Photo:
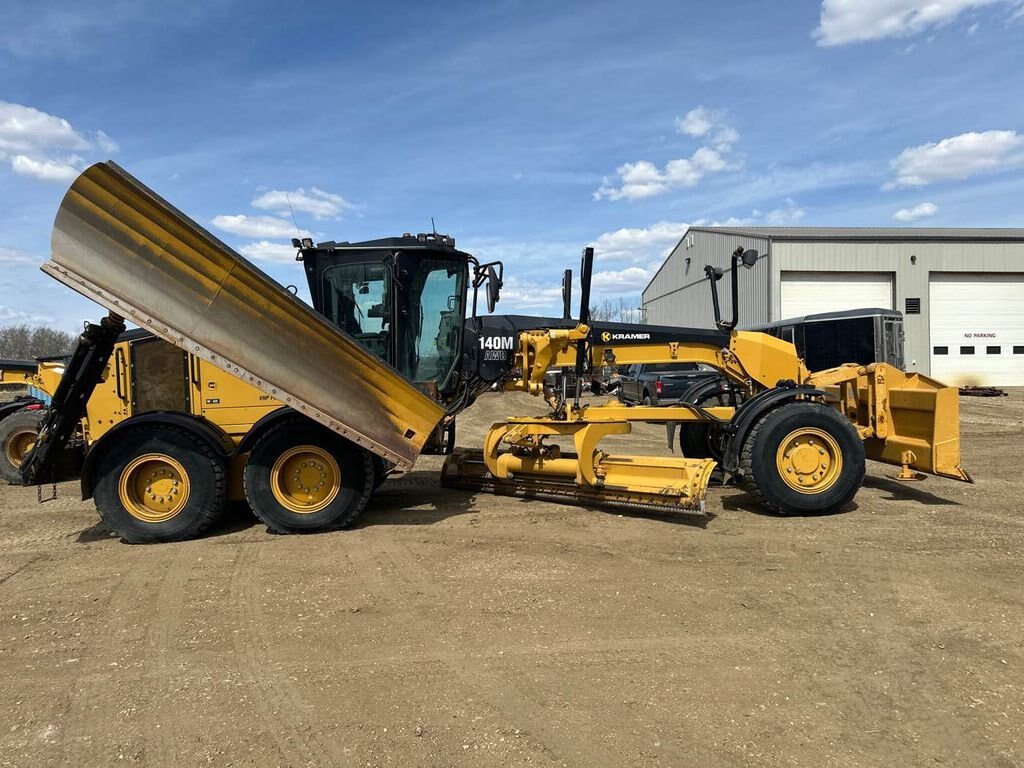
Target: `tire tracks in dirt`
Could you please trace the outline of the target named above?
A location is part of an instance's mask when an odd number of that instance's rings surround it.
[[[89,760],[83,759],[83,747],[93,745],[98,723],[110,722],[116,715],[119,741],[137,743],[144,748],[147,741],[147,732],[134,710],[134,702],[120,702],[127,707],[119,712],[110,712],[112,702],[119,702],[117,684],[127,682],[127,673],[121,668],[125,660],[124,652],[118,657],[115,649],[124,647],[123,631],[134,614],[142,622],[153,616],[149,606],[140,601],[140,596],[153,593],[153,581],[160,579],[162,585],[168,574],[168,563],[175,555],[170,548],[163,551],[154,549],[144,560],[125,559],[117,584],[111,589],[102,611],[98,611],[93,620],[104,628],[98,637],[90,640],[91,655],[81,661],[81,673],[71,685],[66,710],[63,764],[76,768]],[[144,684],[145,672],[132,675]],[[112,763],[116,758],[107,754],[106,759]],[[96,711],[102,713],[97,721]]]
[[[262,542],[238,544],[231,581],[231,604],[236,614],[234,640],[235,656],[250,688],[258,694],[254,697],[266,732],[271,735],[281,756],[281,765],[332,766],[349,764],[349,758],[335,753],[330,745],[312,733],[300,714],[304,709],[305,698],[296,689],[296,684],[273,663],[271,648],[264,629],[266,625],[257,587],[265,571],[260,568],[261,555],[269,544]]]
[[[147,630],[148,651],[152,659],[152,672],[155,677],[151,698],[158,696],[160,701],[165,703],[173,700],[177,694],[174,683],[180,670],[183,657],[180,644],[182,621],[188,593],[187,586],[191,571],[191,547],[187,544],[170,544],[176,551],[165,572],[152,613],[153,618]],[[173,729],[169,721],[154,723],[151,718],[148,743],[153,745],[152,762],[157,765],[179,765]]]
[[[446,597],[423,570],[408,546],[396,540],[394,533],[379,537],[365,537],[363,546],[352,546],[350,553],[357,565],[357,572],[371,590],[386,594],[416,627],[418,632],[445,651],[434,656],[467,688],[471,690],[490,706],[520,726],[550,760],[557,764],[601,765],[629,765],[639,758],[639,754],[616,754],[611,747],[602,746],[594,735],[597,730],[585,713],[569,712],[573,720],[569,727],[557,730],[551,724],[556,719],[566,720],[567,709],[559,709],[557,718],[537,702],[523,681],[488,665],[488,658],[460,645],[438,621],[429,618],[419,605],[410,603],[409,595],[421,594],[429,604],[444,604]],[[661,647],[661,640],[640,642],[596,642],[578,641],[561,650],[579,654],[609,654],[609,662],[624,651]],[[691,743],[685,753],[663,742],[658,755],[684,764],[698,763],[704,766],[724,765],[720,756]],[[535,654],[549,658],[548,649],[538,649]]]

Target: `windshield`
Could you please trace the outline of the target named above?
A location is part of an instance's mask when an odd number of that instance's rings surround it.
[[[463,327],[467,266],[462,259],[425,258],[420,254],[407,253],[400,257],[400,287],[397,292],[391,278],[391,271],[382,261],[328,266],[323,273],[323,315],[374,354],[386,360],[413,382],[435,382],[439,390],[444,390],[458,362]]]
[[[403,266],[407,265],[411,273],[408,278],[406,311],[409,321],[398,343],[398,369],[415,382],[435,382],[443,390],[455,367],[460,349],[466,287],[466,264],[460,260],[420,258],[416,260],[402,260]]]

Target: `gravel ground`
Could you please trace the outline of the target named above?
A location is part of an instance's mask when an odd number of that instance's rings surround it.
[[[90,502],[77,501],[75,483],[61,484],[58,500],[39,506],[35,489],[0,487],[0,765],[467,766],[1015,766],[1024,764],[1024,581],[1022,577],[1024,391],[1005,399],[962,399],[963,464],[977,479],[975,486],[937,479],[915,484],[896,483],[893,468],[874,464],[853,508],[834,516],[787,519],[762,514],[735,488],[712,488],[706,518],[626,515],[440,489],[436,457],[385,483],[354,530],[298,537],[272,536],[239,509],[203,540],[147,547],[125,545],[104,532]],[[485,427],[500,414],[537,411],[536,399],[487,396],[461,420],[460,443],[478,446]],[[619,451],[662,453],[663,429],[644,425],[632,436],[607,442]]]

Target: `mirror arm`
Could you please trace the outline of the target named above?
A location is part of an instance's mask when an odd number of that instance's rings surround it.
[[[721,273],[716,270],[717,269],[709,264],[705,266],[705,273],[710,285],[715,326],[721,327],[721,316],[719,300],[717,288],[717,282],[721,277]]]

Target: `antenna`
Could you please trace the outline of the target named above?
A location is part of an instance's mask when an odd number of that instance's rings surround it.
[[[433,234],[436,236],[437,234],[436,225],[434,221],[434,217],[431,216],[431,221]]]
[[[297,222],[292,205],[290,201],[290,194],[286,192],[286,198],[293,223],[296,228],[296,233],[301,239],[302,235],[302,232]]]

